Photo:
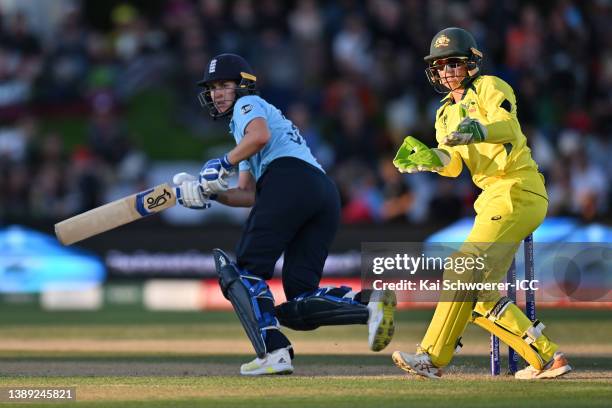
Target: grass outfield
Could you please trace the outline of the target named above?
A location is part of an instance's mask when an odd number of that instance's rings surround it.
[[[288,332],[298,352],[295,362],[296,372],[292,377],[244,378],[236,375],[240,364],[252,358],[250,348],[235,317],[228,312],[200,313],[154,313],[132,309],[114,309],[97,312],[66,312],[44,313],[33,307],[0,308],[0,387],[76,387],[78,402],[69,406],[98,407],[206,407],[210,406],[287,407],[347,407],[466,406],[473,407],[538,406],[547,407],[608,406],[612,395],[612,319],[608,311],[540,310],[537,316],[548,325],[547,333],[569,354],[576,371],[559,380],[539,382],[520,382],[508,377],[491,378],[488,373],[488,335],[471,326],[464,337],[465,348],[447,371],[442,381],[423,381],[404,375],[392,365],[389,355],[393,349],[412,350],[426,329],[432,310],[399,312],[397,335],[389,348],[381,353],[369,353],[365,344],[365,327],[353,326],[320,329],[314,332]],[[50,406],[46,404],[17,403],[18,407]],[[0,402],[0,408],[13,405]]]
[[[596,380],[588,381],[570,380],[526,383],[503,379],[498,380],[474,378],[467,379],[455,378],[435,382],[406,379],[400,376],[386,377],[291,377],[259,378],[221,377],[202,378],[148,377],[131,378],[124,377],[66,378],[32,378],[2,381],[7,385],[26,386],[74,386],[77,390],[78,407],[228,407],[391,407],[424,406],[447,407],[508,407],[527,406],[550,407],[608,407],[610,398],[610,383]],[[19,404],[13,405],[21,407],[49,406],[49,404]]]

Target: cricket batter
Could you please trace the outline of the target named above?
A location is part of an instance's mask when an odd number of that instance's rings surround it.
[[[432,171],[447,177],[456,177],[461,173],[464,162],[471,173],[473,182],[483,190],[474,205],[476,216],[474,226],[458,255],[469,256],[488,255],[487,268],[481,275],[473,272],[473,276],[484,282],[500,282],[505,276],[521,241],[535,230],[544,220],[547,210],[548,200],[543,178],[533,160],[517,118],[516,99],[512,88],[498,77],[479,74],[482,56],[471,33],[459,28],[446,28],[435,35],[430,45],[430,54],[423,59],[429,64],[425,74],[435,90],[446,95],[436,115],[435,129],[438,148],[431,149],[412,137],[407,137],[394,162],[401,172]],[[428,329],[415,355],[399,351],[393,353],[393,362],[403,370],[428,378],[441,378],[441,368],[449,364],[456,349],[461,346],[460,339],[470,320],[498,337],[526,360],[530,365],[514,374],[517,379],[533,379],[554,378],[569,372],[571,368],[563,354],[557,351],[557,346],[543,332],[545,325],[538,320],[532,321],[508,298],[495,291],[465,292],[458,291],[444,295],[447,301],[439,301]],[[445,277],[451,275],[453,271],[445,271]]]
[[[176,174],[173,180],[178,187],[177,201],[187,208],[203,209],[210,207],[209,200],[236,207],[252,207],[236,250],[235,263],[220,249],[213,250],[220,285],[224,296],[229,299],[255,350],[257,358],[241,367],[241,375],[288,374],[293,372],[292,360],[294,353],[290,340],[280,331],[279,324],[295,330],[312,330],[323,325],[368,324],[370,350],[380,351],[390,343],[394,330],[395,293],[391,291],[357,292],[346,286],[319,288],[323,267],[339,223],[340,204],[338,190],[313,156],[296,126],[275,107],[257,95],[256,77],[248,63],[237,54],[221,54],[210,61],[202,81],[197,84],[203,88],[199,96],[200,102],[213,118],[229,117],[229,129],[238,145],[222,157],[210,160],[203,167],[198,178],[186,173]],[[273,295],[265,281],[272,278],[276,262],[284,252],[282,279],[287,302],[275,307]],[[237,169],[239,173],[237,188],[228,189],[228,177]]]

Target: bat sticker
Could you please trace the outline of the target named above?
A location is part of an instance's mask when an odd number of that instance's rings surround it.
[[[171,195],[165,188],[163,192],[163,193],[157,197],[154,198],[152,197],[147,198],[147,205],[148,203],[147,209],[151,210],[160,206],[164,205],[169,200],[167,199],[171,199]]]
[[[150,197],[146,198],[146,203],[147,205],[145,209],[145,197],[154,191],[154,189],[150,189],[137,194],[135,202],[136,209],[140,215],[144,216],[148,216],[152,213],[154,209],[162,206],[166,204],[168,200],[172,198],[172,195],[164,188],[163,192],[159,196],[155,197]]]

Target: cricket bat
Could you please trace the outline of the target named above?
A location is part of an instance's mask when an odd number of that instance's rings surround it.
[[[176,204],[176,189],[165,183],[147,190],[120,199],[80,214],[55,224],[55,233],[59,241],[65,245],[70,245],[90,237],[172,207]]]

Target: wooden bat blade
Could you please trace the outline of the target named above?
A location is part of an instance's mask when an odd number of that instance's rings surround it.
[[[165,183],[153,188],[112,202],[80,214],[55,224],[55,233],[59,241],[66,246],[109,230],[155,213],[159,212],[176,205],[176,197],[174,188]]]

